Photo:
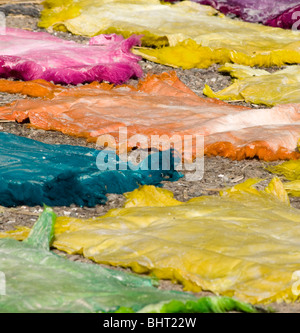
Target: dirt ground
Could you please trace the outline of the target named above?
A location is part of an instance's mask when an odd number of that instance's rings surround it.
[[[190,182],[183,178],[176,182],[164,182],[164,188],[172,190],[176,199],[184,201],[203,195],[217,195],[221,188],[232,186],[254,177],[264,179],[260,186],[266,185],[273,175],[263,169],[268,163],[255,160],[233,161],[220,157],[206,158],[204,164],[204,175],[202,180]],[[218,66],[214,65],[207,69],[193,69],[189,70],[175,69],[179,78],[191,89],[201,97],[205,97],[202,93],[205,84],[209,84],[213,90],[219,90],[227,86],[231,80],[229,76],[217,72]],[[38,130],[30,128],[25,124],[2,122],[0,126],[0,130],[51,144],[65,144],[95,147],[94,143],[87,143],[84,139],[71,137],[58,132]],[[22,5],[11,2],[4,4],[0,0],[0,10],[6,14],[6,26],[37,31],[43,31],[36,26],[41,8],[38,4],[26,3]],[[0,231],[11,230],[20,225],[32,226],[43,209],[39,206],[32,207],[22,206],[14,208],[7,208],[0,215]],[[107,194],[108,200],[105,205],[98,205],[94,208],[80,207],[73,205],[69,207],[53,207],[57,215],[85,218],[102,215],[110,209],[122,206],[124,199],[123,195]],[[142,60],[140,63],[145,73],[160,73],[166,71],[175,70],[169,67]],[[276,312],[282,313],[286,312],[295,313],[300,313],[300,303],[288,304],[269,304]],[[4,105],[18,99],[26,97],[19,94],[10,94],[0,93],[0,105]],[[54,32],[55,36],[82,43],[86,42],[87,38],[72,35],[68,33]],[[167,289],[182,290],[182,286],[166,281],[161,281],[160,288]],[[75,261],[92,262],[79,255],[67,255],[57,250],[53,251]],[[290,198],[293,207],[300,208],[300,198]],[[258,105],[236,102],[236,103],[256,108],[263,107]],[[206,295],[210,292],[202,292],[197,295]],[[277,68],[271,68],[266,70],[272,71]],[[274,162],[270,164],[277,164],[282,162]],[[130,82],[136,84],[135,79]]]

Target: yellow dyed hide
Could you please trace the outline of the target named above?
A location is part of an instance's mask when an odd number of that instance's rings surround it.
[[[44,9],[39,23],[40,27],[51,29],[64,29],[79,35],[92,36],[102,33],[119,33],[126,37],[132,34],[143,34],[142,44],[144,47],[135,49],[135,53],[140,55],[149,60],[175,67],[190,68],[196,67],[205,68],[214,63],[225,63],[230,61],[245,65],[256,66],[280,66],[287,63],[300,63],[300,32],[264,26],[259,24],[230,19],[212,8],[188,1],[184,1],[173,4],[162,4],[157,0],[85,0],[51,1],[44,1]],[[146,48],[150,46],[160,48]]]
[[[300,218],[299,210],[290,207],[288,197],[279,179],[275,177],[264,191],[258,191],[254,185],[259,181],[251,179],[228,190],[222,191],[220,196],[205,196],[192,199],[187,202],[180,202],[174,199],[171,192],[151,186],[144,186],[128,194],[124,208],[110,210],[105,216],[85,220],[66,217],[58,217],[56,224],[53,246],[68,253],[79,253],[99,263],[128,267],[139,273],[151,273],[162,279],[168,279],[182,283],[187,291],[209,290],[220,295],[234,296],[251,303],[267,303],[273,301],[296,301],[298,295],[293,273],[300,269],[300,230],[299,226]]]
[[[202,92],[209,97],[224,100],[238,100],[256,104],[262,104],[272,106],[279,104],[300,103],[300,66],[294,65],[278,71],[271,73],[265,70],[252,68],[247,66],[228,63],[218,69],[219,71],[229,73],[232,77],[236,78],[230,86],[218,92],[214,92],[207,84]]]
[[[288,161],[276,166],[267,167],[266,169],[271,172],[284,176],[287,180],[290,180],[290,182],[285,182],[283,185],[288,194],[295,196],[300,197],[300,159],[296,160]]]

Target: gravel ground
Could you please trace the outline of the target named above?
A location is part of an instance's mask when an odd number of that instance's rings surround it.
[[[184,201],[194,197],[205,195],[217,195],[218,191],[222,188],[238,184],[249,178],[256,177],[266,179],[258,186],[265,186],[273,176],[263,168],[268,164],[257,160],[232,161],[218,156],[210,158],[205,158],[203,179],[195,182],[188,182],[185,178],[173,183],[164,181],[164,188],[172,190],[176,199]],[[227,86],[231,80],[230,76],[222,74],[217,71],[219,66],[215,65],[207,69],[193,69],[189,70],[175,69],[179,78],[191,89],[200,96],[204,97],[202,93],[205,84],[209,84],[213,90],[219,90]],[[31,129],[25,124],[2,122],[0,126],[0,130],[52,144],[65,144],[95,147],[94,143],[87,143],[84,139],[71,137],[58,132]],[[38,19],[41,6],[34,4],[15,5],[10,3],[0,6],[0,10],[6,14],[6,23],[8,27],[13,27],[27,29],[35,31],[42,31],[37,26]],[[25,225],[31,227],[43,209],[39,206],[31,207],[23,206],[15,208],[7,208],[0,215],[0,230],[11,230],[20,225]],[[104,205],[98,205],[94,208],[80,207],[73,205],[69,207],[54,207],[55,212],[59,215],[86,218],[102,215],[110,209],[122,206],[124,199],[123,195],[108,194],[108,202]],[[160,73],[164,71],[174,70],[169,67],[142,60],[141,65],[145,73]],[[292,304],[270,304],[276,312],[300,312],[300,303]],[[10,94],[0,93],[0,106],[25,97],[19,94]],[[68,33],[54,32],[56,36],[81,43],[86,43],[88,39],[80,36],[74,36]],[[161,281],[160,288],[182,290],[182,286],[166,281]],[[70,255],[54,250],[57,253],[75,261],[92,262],[79,255]],[[291,198],[291,205],[300,209],[300,198]],[[246,105],[257,109],[262,106],[238,102],[232,104]],[[203,292],[198,295],[206,295],[211,293]],[[131,80],[131,84],[136,84],[137,80]],[[279,68],[270,68],[270,72]],[[277,164],[280,162],[274,162],[270,164]]]

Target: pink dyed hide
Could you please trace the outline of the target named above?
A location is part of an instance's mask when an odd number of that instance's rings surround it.
[[[140,36],[133,35],[127,39],[114,34],[108,35],[101,35],[91,38],[88,44],[81,44],[64,40],[43,32],[34,32],[18,29],[6,28],[6,33],[0,35],[0,77],[5,78],[13,78],[25,80],[29,80],[42,79],[56,83],[67,84],[76,84],[95,81],[106,81],[116,84],[121,84],[134,77],[138,77],[142,76],[142,70],[138,63],[140,57],[133,54],[130,50],[132,46],[140,45]]]

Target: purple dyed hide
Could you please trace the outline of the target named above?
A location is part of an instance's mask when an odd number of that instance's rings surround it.
[[[288,29],[300,30],[300,0],[226,0],[190,0],[203,5],[209,5],[225,14],[233,14],[248,22],[261,23],[266,25]],[[170,2],[177,2],[174,0],[164,0]]]
[[[101,35],[91,38],[88,44],[81,44],[70,41],[63,40],[43,32],[34,32],[18,29],[6,28],[4,34],[0,34],[0,77],[5,78],[13,78],[26,80],[42,79],[56,83],[67,84],[76,84],[95,81],[108,81],[115,84],[121,84],[133,77],[140,77],[143,73],[138,61],[142,58],[131,53],[130,48],[136,45],[140,45],[140,36],[133,35],[127,39],[114,34],[108,35]]]
[[[284,12],[280,15],[275,18],[271,19],[270,19],[266,22],[266,26],[267,25],[275,27],[280,27],[286,29],[300,30],[300,2],[297,6],[290,9]]]

